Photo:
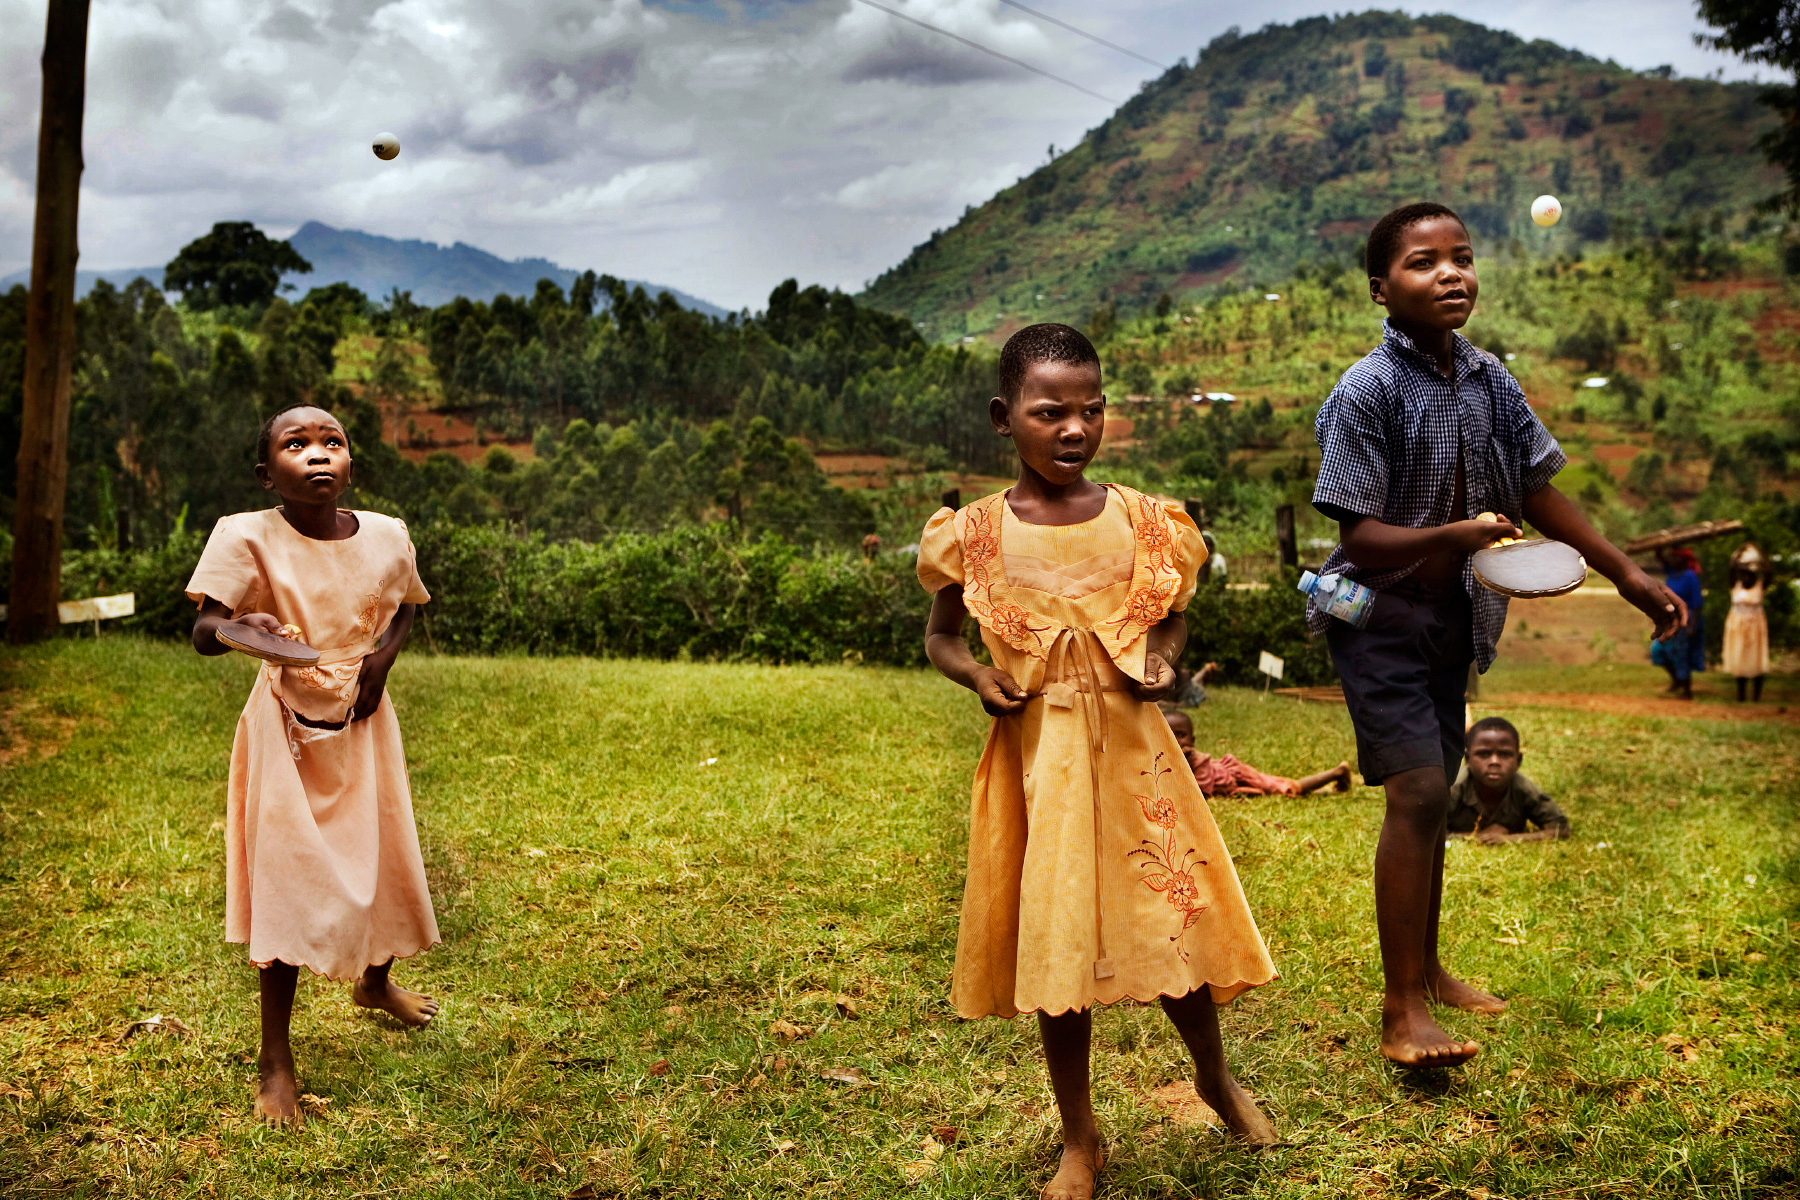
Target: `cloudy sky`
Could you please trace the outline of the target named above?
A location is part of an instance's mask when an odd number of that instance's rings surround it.
[[[850,0],[93,0],[81,228],[84,268],[159,264],[217,220],[249,219],[284,235],[309,218],[391,236],[468,242],[508,257],[532,255],[677,286],[726,306],[756,306],[786,276],[854,289],[900,259],[910,247],[1099,122],[1112,106]],[[1635,68],[1671,63],[1684,75],[1749,76],[1742,64],[1697,49],[1692,3],[1682,0],[1464,0],[1441,8],[1530,37],[1547,37]],[[1061,75],[1116,101],[1128,97],[1155,68],[1061,30],[999,0],[880,0],[885,5]],[[0,275],[28,265],[44,0],[0,0]],[[1150,0],[1026,0],[1033,7],[1163,63],[1187,57],[1222,30],[1332,11],[1315,0],[1265,0],[1256,6]],[[367,147],[385,129],[402,138],[401,158],[382,164]]]

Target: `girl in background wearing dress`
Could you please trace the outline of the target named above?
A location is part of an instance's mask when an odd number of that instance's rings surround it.
[[[304,406],[277,413],[261,430],[255,472],[263,487],[281,497],[281,507],[227,516],[217,522],[185,593],[201,606],[192,637],[199,654],[225,653],[214,632],[227,621],[296,637],[321,652],[317,667],[262,666],[236,728],[230,765],[226,827],[226,941],[245,944],[260,973],[261,1034],[255,1114],[274,1127],[301,1124],[289,1029],[299,966],[335,980],[354,980],[353,1003],[387,1012],[407,1026],[424,1027],[439,1010],[434,999],[397,986],[389,977],[392,960],[419,953],[439,940],[417,838],[399,728],[384,686],[421,603],[430,599],[416,572],[413,549],[404,524],[385,515],[337,508],[353,470],[348,439],[339,421],[320,408]]]
[[[1753,690],[1752,701],[1760,702],[1769,662],[1768,626],[1763,604],[1767,577],[1766,561],[1756,544],[1747,542],[1733,554],[1730,566],[1730,610],[1725,623],[1723,641],[1723,669],[1735,678],[1737,701],[1744,702],[1748,684]]]
[[[1223,1052],[1216,1006],[1276,976],[1228,855],[1183,754],[1155,702],[1170,695],[1186,637],[1185,608],[1206,550],[1186,513],[1123,487],[1097,485],[1083,476],[1101,441],[1105,410],[1099,359],[1086,337],[1066,325],[1035,325],[1015,333],[1001,352],[1000,395],[989,406],[995,432],[1013,440],[1021,463],[1017,485],[958,510],[940,509],[921,537],[918,574],[934,600],[926,637],[928,656],[943,675],[975,692],[994,719],[973,788],[968,867],[951,998],[963,1018],[1036,1012],[1063,1131],[1062,1159],[1044,1200],[1086,1200],[1105,1159],[1090,1094],[1091,1010],[1122,999],[1159,1000],[1194,1057],[1198,1092],[1238,1139],[1262,1145],[1277,1141],[1272,1125],[1234,1079]],[[993,665],[979,664],[961,635],[966,614],[976,617]]]

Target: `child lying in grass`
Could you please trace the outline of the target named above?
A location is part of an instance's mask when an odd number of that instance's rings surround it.
[[[1259,1145],[1277,1142],[1273,1126],[1234,1079],[1225,1058],[1216,1006],[1276,976],[1219,832],[1157,704],[1169,696],[1188,631],[1183,615],[1206,550],[1187,514],[1120,485],[1097,485],[1084,474],[1101,442],[1105,409],[1098,356],[1086,337],[1066,325],[1034,325],[1012,336],[1000,357],[1000,391],[988,414],[997,433],[1012,440],[1020,461],[1018,484],[953,512],[945,507],[931,518],[920,540],[918,576],[934,599],[925,642],[929,658],[946,677],[974,692],[994,721],[974,781],[966,881],[951,1000],[964,1018],[1036,1012],[1064,1134],[1061,1166],[1042,1194],[1046,1200],[1087,1200],[1105,1157],[1088,1084],[1092,1009],[1126,999],[1160,1001],[1195,1060],[1198,1092],[1238,1139]],[[966,616],[975,616],[994,665],[979,664],[961,635]]]
[[[1570,822],[1553,800],[1519,770],[1523,758],[1518,729],[1502,717],[1488,717],[1474,723],[1466,734],[1466,761],[1450,791],[1447,829],[1451,835],[1472,835],[1476,840],[1490,844],[1564,839],[1570,835]],[[1527,833],[1528,824],[1538,828]]]
[[[1165,709],[1165,718],[1183,751],[1203,795],[1207,797],[1273,795],[1300,796],[1332,785],[1337,792],[1347,792],[1351,784],[1351,773],[1347,760],[1328,770],[1308,775],[1299,780],[1264,773],[1228,754],[1216,757],[1196,750],[1193,723],[1185,712]]]

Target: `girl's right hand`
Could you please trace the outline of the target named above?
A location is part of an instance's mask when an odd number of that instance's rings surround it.
[[[1015,714],[1024,708],[1028,698],[1027,694],[1006,671],[995,667],[982,667],[977,670],[972,682],[973,689],[981,701],[984,709],[990,716],[1001,717]]]
[[[257,612],[252,612],[233,618],[232,622],[249,627],[280,635],[284,628],[283,623],[272,614]]]

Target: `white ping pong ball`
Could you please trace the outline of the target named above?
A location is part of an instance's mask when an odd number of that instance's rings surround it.
[[[375,155],[381,160],[388,161],[397,157],[400,151],[400,143],[397,137],[391,133],[381,133],[373,141],[372,148]]]
[[[1531,206],[1531,216],[1535,223],[1546,228],[1556,224],[1562,214],[1562,206],[1555,196],[1541,195],[1535,199]]]

